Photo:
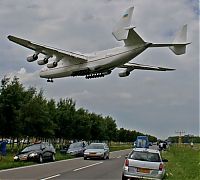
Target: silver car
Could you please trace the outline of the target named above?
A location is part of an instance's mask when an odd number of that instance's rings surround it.
[[[106,143],[92,143],[88,146],[87,147],[84,153],[84,160],[86,160],[88,158],[97,158],[102,159],[106,160],[104,159],[109,159],[109,148]]]
[[[132,151],[125,160],[125,162],[123,168],[122,176],[122,180],[126,180],[134,178],[156,179],[163,179],[165,172],[164,163],[162,162],[167,162],[167,160],[162,159],[159,151],[157,150],[142,148],[136,148],[132,150]]]

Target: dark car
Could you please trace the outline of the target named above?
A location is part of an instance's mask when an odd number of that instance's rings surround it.
[[[86,149],[87,144],[88,146],[87,142],[83,141],[79,142],[76,142],[71,144],[68,149],[67,153],[74,156],[83,156],[84,154],[84,152]]]
[[[62,154],[66,154],[70,145],[71,144],[66,144],[68,145],[63,145],[60,149],[60,153]]]
[[[56,152],[52,144],[51,143],[43,142],[41,143],[33,144],[25,148],[19,153],[14,156],[14,161],[35,161],[41,163],[42,163],[47,160],[54,161],[55,161],[55,154]]]

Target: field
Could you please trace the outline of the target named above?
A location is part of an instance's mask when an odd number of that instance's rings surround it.
[[[164,151],[162,154],[164,158],[168,159],[168,161],[170,162],[166,163],[166,175],[165,179],[174,180],[199,180],[200,178],[200,145],[196,145],[192,148],[188,145],[183,145],[179,146],[175,145],[173,146],[171,146],[168,151]]]

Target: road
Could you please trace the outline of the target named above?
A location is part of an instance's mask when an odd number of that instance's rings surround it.
[[[0,179],[38,179],[42,180],[53,179],[53,180],[58,179],[77,180],[75,179],[84,180],[94,179],[97,180],[117,180],[121,179],[121,175],[123,163],[124,163],[125,155],[126,155],[131,151],[129,150],[123,150],[121,151],[117,151],[110,153],[110,159],[108,160],[83,160],[83,158],[77,158],[68,160],[64,160],[50,163],[41,164],[25,167],[23,167],[0,171]]]

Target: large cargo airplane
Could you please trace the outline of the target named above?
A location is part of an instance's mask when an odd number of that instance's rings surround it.
[[[173,43],[167,44],[157,44],[144,41],[135,31],[135,27],[131,26],[132,15],[134,7],[130,7],[125,13],[117,24],[114,28],[112,33],[118,41],[124,41],[124,46],[114,48],[89,54],[84,54],[67,51],[62,50],[44,45],[42,45],[23,39],[13,36],[9,35],[8,39],[13,42],[30,49],[34,51],[33,55],[27,58],[27,62],[32,62],[37,60],[38,65],[46,65],[46,67],[41,70],[40,75],[41,78],[47,78],[47,82],[53,82],[53,78],[59,78],[71,76],[83,76],[87,79],[103,77],[110,74],[116,68],[121,68],[124,70],[118,74],[120,77],[124,77],[129,76],[130,72],[137,69],[142,70],[165,71],[169,71],[176,70],[169,68],[152,66],[128,62],[130,61],[145,50],[150,47],[168,47],[177,55],[185,54],[186,50],[186,45],[191,43],[186,42],[187,30],[187,25],[184,25],[181,30],[177,34]],[[38,55],[40,54],[44,55],[43,59],[38,60]]]

